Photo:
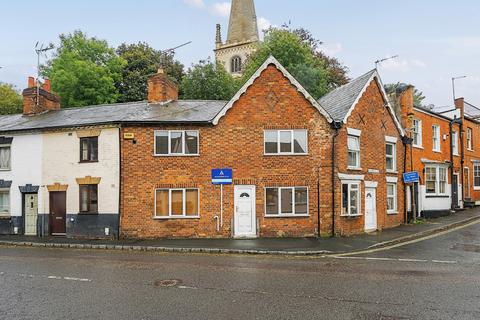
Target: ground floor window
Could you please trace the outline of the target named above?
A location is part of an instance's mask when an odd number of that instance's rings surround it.
[[[447,168],[439,166],[429,166],[425,168],[426,193],[429,195],[446,195],[447,177]]]
[[[0,216],[9,216],[10,214],[10,192],[8,189],[4,190],[0,189]]]
[[[347,216],[356,216],[360,215],[360,183],[354,182],[356,183],[342,183],[342,215]]]
[[[387,213],[396,213],[397,211],[397,184],[395,183],[387,183]]]
[[[308,215],[308,187],[281,187],[279,188],[265,188],[265,216],[275,216]]]
[[[80,213],[98,213],[98,185],[94,184],[92,185],[80,185]]]
[[[476,189],[480,189],[480,163],[476,164],[475,163],[473,168],[474,168],[473,172],[474,172],[473,176],[474,182],[474,188]]]
[[[157,189],[155,193],[155,218],[192,218],[199,217],[199,189]]]

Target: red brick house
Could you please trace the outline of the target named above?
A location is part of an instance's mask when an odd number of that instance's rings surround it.
[[[131,119],[122,122],[121,135],[121,236],[130,238],[271,237],[300,237],[327,236],[333,233],[347,235],[396,226],[404,221],[403,183],[400,177],[404,169],[404,147],[402,141],[403,132],[389,104],[377,73],[373,71],[336,90],[320,101],[316,100],[271,56],[230,101],[190,101],[178,100],[176,87],[161,72],[149,80],[149,105],[141,107],[141,115],[132,108]],[[212,184],[211,171],[215,168],[233,168],[233,184],[222,187]]]

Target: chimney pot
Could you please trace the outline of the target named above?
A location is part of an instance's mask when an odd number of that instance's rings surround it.
[[[28,88],[31,88],[36,86],[35,79],[34,77],[30,76],[28,78]]]
[[[48,92],[51,92],[51,80],[49,79],[45,79],[45,81],[42,87],[43,87],[44,90]]]
[[[29,76],[28,81],[28,88],[24,89],[22,94],[23,96],[23,115],[33,115],[42,113],[47,111],[60,109],[60,98],[49,91],[51,87],[51,82],[49,79],[45,79],[45,83],[37,91],[35,78]]]

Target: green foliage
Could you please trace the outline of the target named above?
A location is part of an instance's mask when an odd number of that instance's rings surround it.
[[[138,44],[122,44],[116,49],[117,54],[127,62],[122,72],[122,81],[117,83],[117,87],[120,95],[119,102],[128,102],[146,100],[147,96],[147,82],[148,76],[155,73],[161,63],[166,73],[178,84],[180,84],[184,74],[183,65],[179,62],[173,59],[173,55],[164,55],[162,60],[162,52],[151,47],[146,43],[139,42]]]
[[[183,99],[204,100],[230,100],[239,88],[239,82],[232,77],[220,64],[217,65],[209,60],[203,60],[192,66],[187,72],[182,81],[181,85],[182,97]]]
[[[86,34],[80,31],[76,31],[72,34],[64,34],[60,35],[60,45],[53,57],[42,69],[42,73],[52,80],[52,90],[60,96],[63,107],[79,107],[83,106],[117,102],[119,94],[116,84],[121,82],[123,68],[126,63],[124,59],[118,56],[113,49],[109,47],[106,41],[93,38],[87,38]]]
[[[23,100],[22,97],[17,91],[13,85],[5,83],[0,83],[0,115],[14,114],[23,112],[22,111]]]
[[[304,29],[291,30],[283,28],[270,28],[267,32],[263,43],[260,43],[257,51],[250,56],[245,66],[245,70],[243,81],[247,81],[252,75],[271,54],[298,80],[313,97],[319,98],[335,88],[348,82],[349,79],[346,76],[347,68],[343,66],[334,58],[330,58],[318,51],[317,47],[320,42],[312,37],[310,32]]]
[[[386,84],[384,85],[386,93],[389,94],[394,93],[401,89],[402,88],[409,86],[408,85],[404,83],[396,82],[398,83],[390,84]],[[414,89],[414,105],[417,107],[425,107],[423,103],[423,102],[426,98],[423,93],[424,92],[417,90],[419,89]]]

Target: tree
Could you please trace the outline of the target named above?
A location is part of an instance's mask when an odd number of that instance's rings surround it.
[[[73,34],[60,34],[60,45],[53,57],[42,69],[42,74],[48,77],[52,80],[52,90],[60,96],[63,107],[79,107],[83,106],[117,102],[119,94],[116,84],[121,81],[123,67],[126,63],[124,59],[117,56],[114,49],[110,48],[106,41],[95,38],[87,38],[87,35],[80,31],[74,31]]]
[[[250,56],[246,63],[244,76],[243,80],[246,81],[271,54],[305,87],[305,89],[316,98],[319,98],[335,88],[348,82],[346,74],[348,69],[340,64],[336,59],[328,57],[318,50],[319,41],[314,39],[310,32],[304,29],[290,30],[286,28],[270,28],[267,32],[263,43],[260,43],[257,51]]]
[[[394,84],[385,84],[385,91],[389,94],[395,93],[399,90],[408,86],[407,84],[398,82]],[[423,102],[426,98],[423,93],[423,92],[415,88],[414,91],[414,106],[419,107],[425,107],[423,103]]]
[[[182,81],[181,88],[184,99],[209,100],[230,100],[239,88],[239,82],[234,79],[224,68],[221,64],[217,64],[217,65],[209,60],[202,60],[197,64],[193,65],[193,67],[188,70]]]
[[[166,73],[179,85],[184,74],[184,68],[182,64],[174,59],[172,54],[163,55],[162,60],[162,52],[151,47],[146,43],[140,42],[136,44],[121,44],[116,51],[118,55],[127,62],[122,72],[122,80],[116,84],[120,94],[119,101],[123,102],[139,101],[147,99],[147,82],[148,76],[155,73],[161,63]]]
[[[0,114],[3,115],[21,113],[22,111],[23,100],[21,95],[18,92],[13,85],[5,83],[0,83]]]

